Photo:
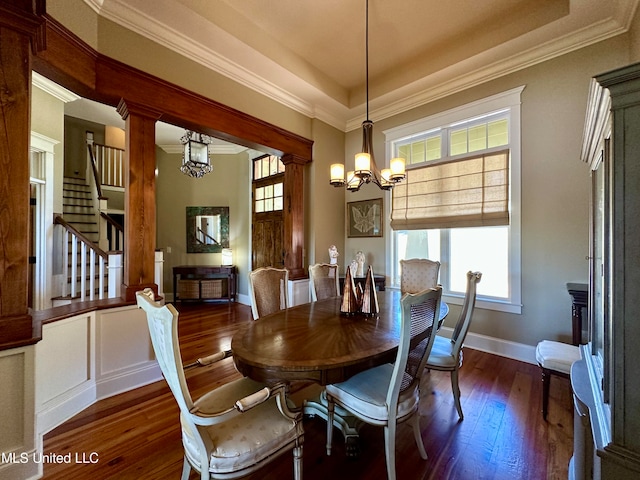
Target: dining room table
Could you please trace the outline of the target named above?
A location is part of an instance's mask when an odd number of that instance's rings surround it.
[[[342,297],[334,297],[291,307],[260,318],[245,325],[233,336],[231,346],[234,362],[239,372],[252,379],[270,385],[279,383],[310,382],[321,385],[339,383],[364,370],[395,361],[401,330],[401,294],[399,290],[388,289],[377,293],[379,311],[376,315],[348,314],[341,313]],[[334,418],[334,425],[341,430],[344,436],[348,455],[357,455],[358,433],[361,423],[337,407]],[[320,396],[304,400],[303,411],[306,416],[319,416],[327,420],[326,399],[321,392]],[[449,312],[449,306],[441,301],[438,323],[438,329]]]
[[[379,313],[372,316],[357,314],[344,314],[340,311],[342,297],[334,297],[291,307],[263,317],[244,326],[232,338],[231,348],[236,367],[242,374],[255,380],[269,384],[284,382],[309,381],[324,385],[341,382],[362,371],[395,360],[401,329],[400,291],[388,289],[377,293]],[[448,304],[441,302],[439,317],[439,325],[449,312]]]

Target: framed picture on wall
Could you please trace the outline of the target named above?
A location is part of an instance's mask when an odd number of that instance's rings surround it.
[[[383,198],[366,200],[347,203],[347,237],[381,237],[383,233],[382,224]]]

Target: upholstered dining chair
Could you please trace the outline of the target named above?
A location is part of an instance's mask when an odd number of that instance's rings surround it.
[[[581,359],[581,354],[578,346],[550,340],[543,340],[536,345],[536,359],[541,369],[543,386],[542,399],[542,414],[545,421],[547,420],[551,373],[560,377],[569,378],[571,369],[573,363]]]
[[[417,293],[426,289],[435,287],[438,282],[438,278],[440,262],[427,259],[414,258],[412,259],[400,260],[401,270],[401,293]]]
[[[150,288],[136,293],[137,305],[145,311],[154,352],[164,377],[179,406],[184,452],[182,480],[188,480],[192,468],[199,472],[201,479],[235,478],[246,475],[258,469],[285,452],[292,450],[294,461],[294,478],[302,479],[302,456],[303,430],[301,413],[294,412],[288,407],[284,385],[268,387],[245,377],[217,387],[196,400],[192,399],[187,384],[178,341],[178,313],[170,303],[163,306],[153,301],[154,295]],[[221,352],[199,360],[192,365],[207,365],[227,357],[230,352]]]
[[[417,294],[405,294],[401,299],[401,335],[397,354],[394,364],[381,365],[357,374],[344,382],[327,386],[325,390],[328,410],[327,427],[327,454],[331,455],[334,413],[337,404],[363,422],[384,427],[386,465],[388,479],[396,479],[395,462],[396,424],[407,420],[412,425],[416,444],[422,459],[428,459],[422,440],[419,423],[420,380],[426,360],[432,347],[440,309],[442,287],[437,287]]]
[[[315,301],[333,297],[340,296],[339,277],[339,268],[337,264],[318,263],[320,264],[310,265],[309,268],[310,290],[311,300]]]
[[[287,308],[289,303],[288,296],[288,270],[271,267],[261,267],[249,273],[249,288],[250,292],[252,313],[254,321],[261,317]]]
[[[466,291],[461,311],[453,331],[452,337],[448,338],[440,335],[435,336],[434,344],[426,363],[426,368],[439,371],[449,371],[451,375],[451,382],[455,405],[459,415],[460,421],[464,418],[460,400],[460,391],[458,381],[458,373],[463,361],[463,354],[462,347],[469,329],[475,307],[477,283],[481,280],[482,273],[469,271],[467,274],[467,280]]]

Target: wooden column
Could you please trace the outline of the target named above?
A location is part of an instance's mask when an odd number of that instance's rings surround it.
[[[157,295],[158,288],[154,278],[156,237],[156,199],[155,176],[156,163],[155,150],[155,124],[160,115],[159,113],[128,101],[122,100],[118,106],[118,111],[126,123],[125,170],[125,248],[123,282],[121,297],[126,300],[135,300],[135,292],[146,287],[151,287]]]
[[[0,0],[0,295],[0,348],[7,348],[36,341],[28,308],[28,262],[29,248],[27,240],[29,236],[29,163],[31,70],[31,50],[38,47],[37,37],[38,21],[33,6],[27,2],[6,3]]]
[[[303,261],[304,235],[304,166],[310,160],[291,154],[282,155],[282,161],[285,166],[284,191],[284,240],[285,258],[284,263],[289,272],[289,279],[298,279],[306,276]]]

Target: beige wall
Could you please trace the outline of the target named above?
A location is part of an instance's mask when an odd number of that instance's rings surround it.
[[[344,189],[337,189],[329,184],[328,172],[332,163],[343,162],[344,152],[344,133],[318,120],[314,120],[312,129],[313,151],[313,162],[309,164],[305,170],[305,227],[306,251],[305,266],[316,263],[329,263],[328,246],[336,245],[340,253],[339,264],[344,266],[344,229],[345,213],[344,202],[345,194]]]
[[[54,147],[54,200],[53,211],[57,213],[62,213],[62,194],[64,159],[64,103],[60,100],[45,92],[36,87],[32,87],[32,102],[31,131],[38,133],[59,142]]]
[[[164,292],[173,292],[172,267],[179,265],[219,265],[221,261],[221,253],[186,253],[186,206],[229,207],[229,235],[230,247],[233,251],[233,260],[238,269],[239,277],[238,292],[248,296],[247,272],[250,267],[249,245],[250,237],[250,160],[247,153],[235,155],[213,155],[213,172],[199,179],[188,177],[179,170],[181,163],[181,154],[168,154],[158,147],[156,151],[157,165],[156,195],[157,199],[157,248],[164,250]]]
[[[476,333],[531,345],[545,338],[569,341],[571,333],[571,301],[566,289],[566,282],[587,282],[588,227],[590,179],[588,167],[579,160],[589,84],[592,76],[628,63],[628,36],[624,35],[544,63],[376,123],[374,137],[376,158],[384,158],[382,131],[522,85],[526,86],[522,94],[522,313],[518,315],[478,309],[470,330]],[[374,269],[380,272],[385,262],[378,260],[384,253],[384,240],[346,240],[347,255],[353,255],[356,249],[364,247],[373,260]],[[360,131],[347,134],[346,155],[350,160],[360,144]],[[358,195],[369,198],[380,197],[382,193],[374,187],[367,187]],[[456,306],[452,311],[454,320],[458,311]]]

